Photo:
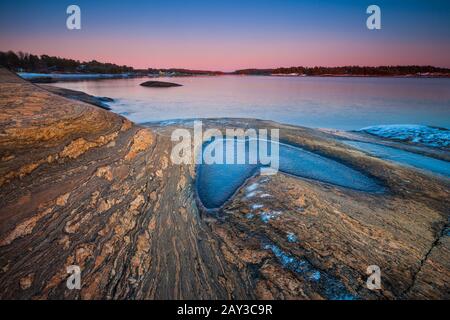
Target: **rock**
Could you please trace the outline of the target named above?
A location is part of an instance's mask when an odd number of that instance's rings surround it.
[[[166,156],[172,145],[169,137],[159,135],[150,129],[138,126],[120,116],[93,106],[59,96],[23,80],[5,70],[0,68],[0,115],[2,164],[0,171],[0,298],[41,299],[122,299],[126,298],[143,299],[185,298],[190,299],[245,297],[249,289],[244,284],[226,288],[218,279],[225,276],[232,283],[242,283],[240,274],[230,266],[224,265],[223,257],[217,255],[218,247],[213,235],[206,231],[195,204],[192,186],[180,185],[180,181],[191,181],[188,169],[170,164]],[[66,286],[67,275],[66,268],[71,265],[79,265],[82,273],[82,290],[69,290]],[[154,180],[156,171],[163,178]],[[126,279],[136,279],[132,283]]]
[[[279,128],[282,140],[334,158],[382,180],[390,191],[384,194],[369,194],[281,174],[250,179],[215,215],[197,208],[193,166],[175,165],[167,158],[172,146],[171,133],[176,127],[152,125],[141,127],[118,115],[91,105],[62,97],[23,80],[0,68],[0,150],[2,162],[0,168],[0,299],[322,299],[345,298],[374,299],[448,299],[450,278],[450,242],[447,233],[450,198],[449,183],[417,171],[352,151],[331,136],[315,130],[248,119],[204,120],[204,128],[224,128],[225,123],[244,128],[250,127]],[[366,287],[367,267],[374,264],[380,266],[382,289],[371,291]],[[66,288],[67,266],[78,265],[81,269],[81,291]],[[260,193],[271,197],[247,196],[247,188],[257,183]],[[266,223],[261,219],[262,210],[280,213]],[[295,234],[297,241],[291,242],[286,235]],[[263,208],[251,209],[253,204],[262,204]],[[243,212],[254,215],[250,220]]]
[[[32,286],[33,278],[33,274],[31,274],[27,276],[20,279],[20,286],[22,290],[25,290]]]
[[[107,97],[95,97],[98,99],[103,102],[114,102],[114,99]]]
[[[110,110],[110,107],[104,102],[113,102],[114,100],[110,98],[104,97],[96,97],[85,93],[80,91],[63,88],[47,85],[38,85],[42,88],[53,93],[67,98],[72,99],[91,104],[106,110]]]
[[[141,86],[158,88],[177,87],[182,86],[182,85],[175,83],[159,81],[147,81],[145,82],[140,84]]]
[[[57,81],[54,78],[50,77],[43,76],[41,77],[35,77],[29,80],[30,82],[35,83],[54,83]]]

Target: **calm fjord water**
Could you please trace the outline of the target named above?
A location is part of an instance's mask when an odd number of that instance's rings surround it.
[[[104,80],[96,81],[60,82],[53,85],[83,91],[96,96],[106,96],[116,99],[110,105],[113,111],[121,114],[138,123],[175,119],[218,117],[243,117],[273,120],[279,122],[317,128],[332,128],[346,130],[351,130],[373,125],[411,123],[450,128],[450,79],[410,78],[292,77],[236,76],[219,76],[215,77],[198,77],[162,78],[156,80],[176,82],[184,86],[173,88],[149,88],[138,85],[149,78]]]

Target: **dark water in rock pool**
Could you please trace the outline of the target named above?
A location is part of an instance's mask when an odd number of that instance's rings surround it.
[[[350,167],[336,161],[305,150],[301,148],[282,143],[279,143],[279,171],[296,176],[320,181],[357,190],[368,192],[382,192],[384,189],[379,182]],[[217,208],[223,205],[236,191],[246,180],[256,173],[262,166],[259,164],[248,164],[248,160],[245,164],[200,164],[197,168],[197,192],[202,203],[207,209]],[[211,143],[220,144],[224,145],[224,140],[220,139],[213,142],[206,143],[202,148]],[[246,146],[246,158],[248,158],[248,140]]]

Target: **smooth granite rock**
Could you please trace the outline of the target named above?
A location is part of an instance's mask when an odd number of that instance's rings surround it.
[[[170,160],[172,130],[180,126],[193,129],[188,123],[175,126],[139,126],[120,116],[85,103],[62,97],[23,80],[0,68],[0,266],[0,299],[9,299],[331,299],[362,299],[449,298],[450,264],[448,225],[450,190],[448,181],[366,155],[341,143],[332,136],[315,130],[247,119],[205,120],[204,127],[278,127],[283,140],[333,158],[381,180],[390,190],[383,194],[369,194],[283,174],[253,177],[219,210],[213,213],[201,209],[195,190],[195,165],[173,165]],[[382,290],[372,291],[366,287],[368,265],[377,265],[381,268]],[[69,290],[66,285],[68,277],[67,266],[78,265],[81,269],[81,290]]]

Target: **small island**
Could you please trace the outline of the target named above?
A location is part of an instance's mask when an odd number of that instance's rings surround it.
[[[172,87],[176,87],[183,86],[180,84],[170,82],[158,81],[157,81],[151,80],[153,81],[147,81],[139,85],[146,87],[165,88]]]

